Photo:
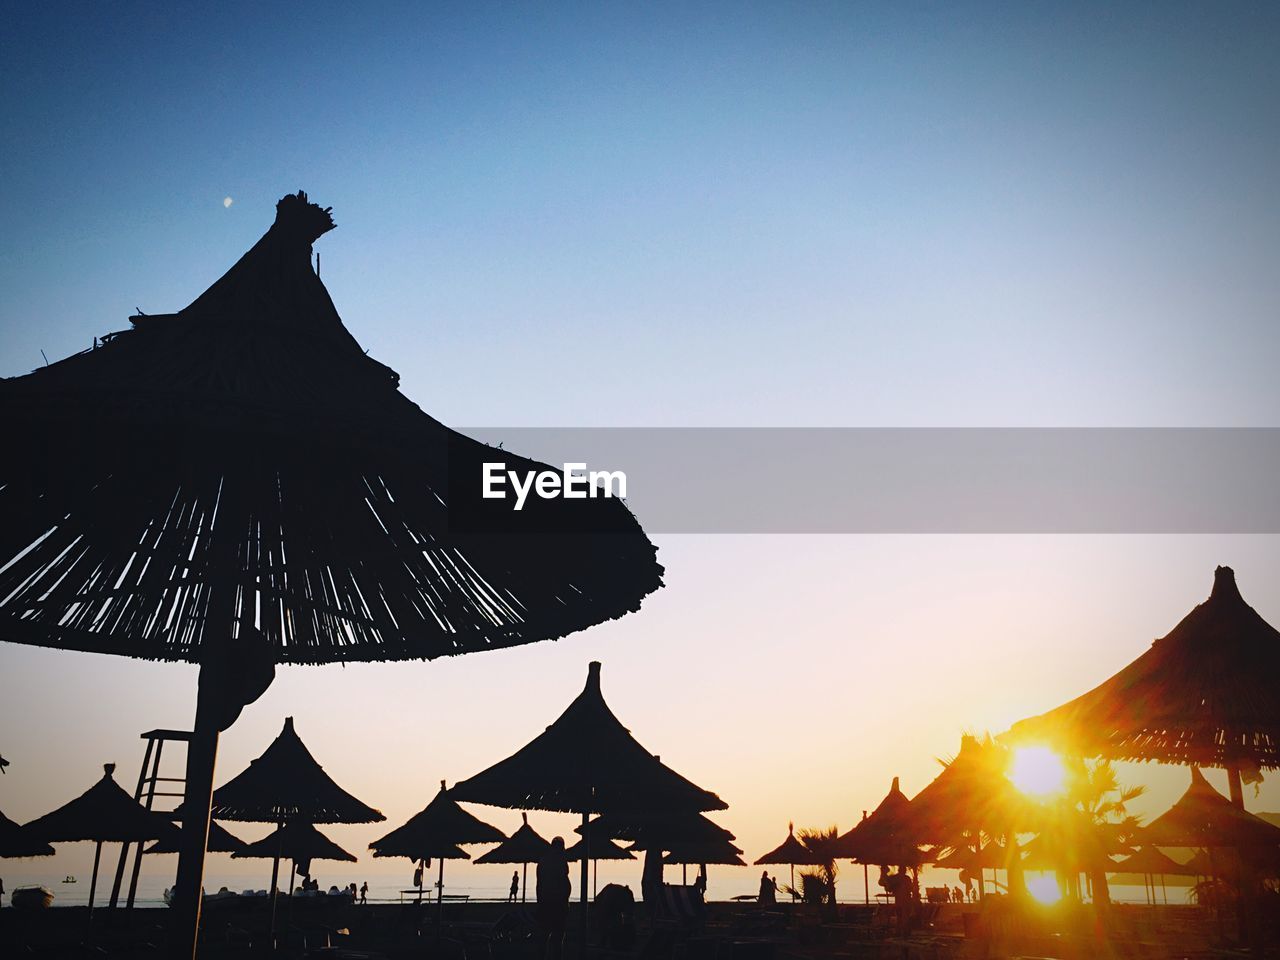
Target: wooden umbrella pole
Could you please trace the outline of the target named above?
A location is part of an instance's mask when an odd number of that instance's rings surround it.
[[[523,875],[521,889],[521,902],[524,903],[527,899],[527,872],[528,862],[523,862],[522,867]]]
[[[1245,810],[1244,801],[1242,779],[1239,764],[1230,762],[1226,767],[1228,778],[1231,803],[1240,810]]]
[[[277,824],[277,834],[278,840],[277,849],[273,859],[273,864],[271,884],[271,902],[269,936],[274,944],[276,928],[278,889],[279,865],[282,854],[283,844],[284,817],[280,817]]]
[[[90,918],[92,918],[96,889],[96,884],[98,876],[102,845],[102,841],[96,841],[95,854],[93,867],[88,905],[88,913]]]
[[[180,851],[173,906],[171,949],[172,960],[194,960],[197,950],[204,864],[208,835],[219,730],[213,718],[198,697],[194,730],[188,746]]]
[[[582,812],[583,852],[580,873],[580,900],[582,909],[581,932],[582,941],[580,949],[580,956],[586,957],[588,950],[588,938],[589,928],[587,895],[591,832],[588,828],[589,813]]]
[[[443,870],[445,859],[442,855],[439,860],[437,887],[437,905],[436,928],[436,937],[438,942],[441,934],[443,902]]]

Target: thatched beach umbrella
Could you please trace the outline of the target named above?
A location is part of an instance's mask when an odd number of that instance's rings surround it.
[[[573,862],[589,860],[592,868],[592,898],[596,895],[598,876],[598,861],[603,860],[635,860],[634,854],[613,840],[600,837],[583,838],[566,849],[566,861]]]
[[[521,901],[527,900],[527,868],[529,863],[538,863],[550,847],[549,842],[542,837],[529,825],[527,813],[522,813],[522,825],[511,836],[494,848],[476,858],[474,862],[478,864],[518,864],[522,866]]]
[[[1191,785],[1172,807],[1139,830],[1139,839],[1145,844],[1172,847],[1233,847],[1243,849],[1275,847],[1280,844],[1280,828],[1236,806],[1208,783],[1198,768],[1191,767]]]
[[[467,812],[451,798],[442,779],[440,790],[427,806],[400,827],[369,844],[376,857],[406,857],[426,869],[432,857],[440,860],[437,884],[437,919],[442,911],[444,859],[469,859],[469,855],[457,848],[472,844],[500,843],[506,839],[500,830]],[[419,879],[419,899],[421,899],[421,883]]]
[[[381,812],[367,805],[339,786],[315,759],[297,733],[292,717],[286,717],[280,733],[248,767],[215,791],[212,798],[212,809],[216,818],[245,822],[265,822],[281,825],[296,821],[311,823],[371,823],[386,820]]]
[[[754,865],[788,865],[790,869],[790,889],[795,890],[794,869],[796,865],[807,866],[821,865],[824,861],[794,836],[794,823],[788,822],[788,837],[776,848],[754,861]]]
[[[1008,749],[990,739],[963,735],[957,755],[944,763],[942,771],[912,799],[904,815],[901,829],[917,843],[952,848],[967,846],[978,861],[1003,851],[1006,860],[997,866],[1008,873],[1010,892],[1021,892],[1019,852],[1016,835],[1029,816],[1029,803],[1007,777]],[[983,834],[989,837],[1005,837],[1007,845],[982,844]],[[983,885],[982,868],[978,868],[979,888]]]
[[[342,848],[307,821],[293,820],[278,828],[262,839],[246,845],[232,854],[232,859],[253,858],[278,860],[281,856],[292,861],[289,890],[292,895],[297,872],[300,866],[305,876],[310,876],[310,864],[312,860],[326,860],[356,862],[357,858]]]
[[[214,816],[231,821],[272,823],[279,828],[298,823],[370,823],[385,820],[385,816],[341,788],[320,766],[297,734],[292,717],[287,717],[281,732],[258,758],[252,761],[248,767],[213,793],[210,807]],[[289,855],[281,849],[273,859],[271,886],[272,896],[271,927],[274,931],[279,877],[279,863]]]
[[[104,776],[83,794],[51,812],[27,824],[24,829],[32,836],[51,842],[93,841],[96,845],[89,898],[89,914],[93,911],[102,844],[106,842],[140,842],[167,838],[177,834],[177,828],[160,814],[146,809],[114,781],[115,764],[104,764]]]
[[[909,823],[907,813],[910,802],[900,788],[898,777],[894,777],[888,793],[871,814],[859,822],[855,827],[838,837],[834,843],[837,856],[866,864],[918,867],[924,859],[914,834],[908,831]]]
[[[1210,598],[1193,609],[1173,630],[1125,668],[1089,692],[1045,714],[1016,723],[1006,736],[1011,739],[1052,741],[1071,754],[1125,760],[1222,767],[1227,769],[1232,802],[1243,810],[1242,773],[1280,767],[1280,634],[1241,598],[1232,569],[1219,566]]]
[[[716,865],[747,866],[741,855],[743,851],[728,841],[721,840],[698,843],[675,844],[664,857],[664,863],[670,865],[676,864],[685,865]]]
[[[662,582],[654,548],[620,499],[530,498],[519,513],[507,501],[482,499],[483,463],[496,461],[524,475],[547,467],[470,440],[438,423],[397,391],[396,372],[367,356],[345,327],[311,263],[311,243],[334,226],[330,214],[301,193],[281,199],[271,230],[215,284],[178,314],[132,316],[130,329],[95,340],[94,348],[0,385],[0,638],[34,645],[201,663],[200,688],[187,764],[187,836],[178,870],[179,955],[194,956],[217,737],[270,682],[273,664],[428,659],[557,638],[632,611]]]
[[[575,827],[575,832],[588,837],[593,844],[597,837],[635,841],[637,849],[670,849],[677,845],[730,842],[736,839],[733,833],[698,812],[674,810],[652,810],[622,813],[604,814],[592,820],[584,826]]]
[[[206,852],[221,853],[234,853],[244,848],[247,844],[215,821],[210,822]],[[180,832],[176,832],[163,840],[158,841],[144,850],[144,854],[175,854],[180,852]]]
[[[452,788],[456,799],[506,807],[580,813],[584,828],[591,815],[637,811],[699,811],[728,809],[717,795],[701,788],[669,768],[637,742],[607,706],[600,688],[601,663],[591,662],[585,688],[556,721],[516,753]],[[583,950],[586,944],[588,860],[581,861],[580,898],[583,905]]]
[[[33,835],[24,827],[11,820],[0,812],[0,858],[21,858],[51,856],[56,852],[52,846]]]
[[[1115,863],[1114,868],[1108,869],[1107,873],[1133,873],[1143,875],[1150,903],[1155,904],[1155,878],[1159,877],[1162,890],[1164,890],[1164,876],[1196,876],[1196,867],[1177,862],[1154,846],[1146,845]],[[1167,904],[1167,891],[1165,891],[1165,901]]]

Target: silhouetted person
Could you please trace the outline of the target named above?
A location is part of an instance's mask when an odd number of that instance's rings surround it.
[[[509,902],[513,902],[517,900],[519,889],[519,875],[518,871],[513,871],[509,892]]]
[[[536,868],[536,882],[537,922],[546,936],[545,953],[546,960],[559,960],[562,956],[570,893],[569,868],[565,853],[565,845],[562,837],[554,837]]]
[[[758,898],[758,903],[762,905],[767,905],[771,906],[776,904],[776,885],[773,880],[769,877],[767,870],[762,872],[759,889]]]
[[[364,881],[361,886],[359,892],[359,901],[361,905],[365,905],[367,902],[368,885],[367,881]]]
[[[641,886],[643,899],[652,918],[656,913],[661,896],[663,881],[663,855],[661,850],[650,848],[645,853],[642,870]]]

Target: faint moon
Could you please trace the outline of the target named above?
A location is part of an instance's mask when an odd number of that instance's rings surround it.
[[[226,196],[223,201],[224,208],[229,208],[233,204],[233,200],[231,196]]]

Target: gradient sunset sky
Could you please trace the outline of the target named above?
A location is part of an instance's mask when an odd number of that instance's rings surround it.
[[[1260,4],[377,4],[282,5],[9,5],[0,37],[0,375],[13,376],[86,347],[134,313],[179,310],[221,275],[269,226],[277,198],[300,188],[333,210],[339,228],[319,241],[323,278],[350,330],[372,355],[401,372],[403,392],[450,426],[1279,426],[1280,63],[1274,55],[1280,10]],[[429,801],[439,782],[471,775],[535,736],[580,689],[589,659],[603,660],[605,696],[643,744],[731,804],[722,821],[752,859],[782,840],[787,824],[851,826],[899,774],[909,796],[925,785],[965,731],[996,731],[1083,692],[1131,660],[1209,594],[1215,564],[1235,566],[1244,598],[1280,625],[1280,543],[1275,536],[681,536],[657,538],[668,585],[637,614],[561,641],[446,662],[287,669],[223,740],[218,783],[259,754],[287,716],[336,779],[398,824]],[[78,794],[113,760],[131,789],[147,728],[191,725],[195,668],[0,645],[0,811],[24,822]],[[1152,785],[1139,812],[1157,814],[1186,783],[1186,770],[1125,766],[1122,779]],[[88,845],[69,845],[40,872],[87,873]],[[354,852],[383,831],[377,826],[332,830]],[[350,877],[407,871],[402,861],[362,861]],[[1280,810],[1280,787],[1269,777],[1250,809]],[[542,832],[567,829],[563,819],[533,817]],[[518,816],[485,810],[486,818],[509,829]]]

